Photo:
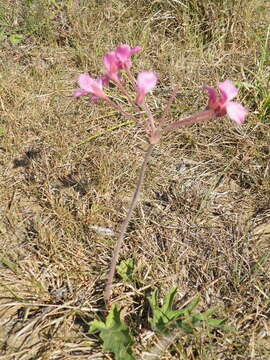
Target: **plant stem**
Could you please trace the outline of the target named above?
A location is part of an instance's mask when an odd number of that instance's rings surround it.
[[[146,103],[143,103],[141,106],[142,108],[146,113],[147,114],[150,125],[150,126],[152,133],[156,128],[153,116],[151,111],[149,107]]]
[[[112,286],[115,273],[116,265],[118,261],[121,248],[123,243],[124,237],[132,215],[132,213],[136,206],[138,201],[143,184],[144,180],[145,173],[148,161],[153,151],[154,145],[150,144],[145,154],[144,160],[140,170],[139,176],[134,194],[131,202],[129,208],[128,213],[125,220],[122,225],[119,237],[115,246],[108,274],[104,297],[106,304],[108,304],[110,300],[112,290]]]
[[[116,103],[108,97],[107,96],[104,100],[110,105],[118,111],[124,116],[128,118],[136,123],[137,123],[137,119],[131,114],[126,112],[127,111],[124,111],[120,105]]]
[[[174,122],[165,127],[162,131],[162,133],[166,133],[174,130],[180,127],[190,125],[194,123],[196,123],[213,119],[216,117],[215,112],[212,110],[203,110],[191,116],[179,121]]]
[[[130,69],[127,69],[126,71],[131,82],[134,87],[136,88],[136,80],[132,73],[131,73]]]
[[[131,98],[129,95],[129,94],[127,90],[124,85],[120,82],[116,83],[115,83],[126,97],[127,97],[129,103],[135,110],[136,111],[137,111],[139,107],[137,105]]]

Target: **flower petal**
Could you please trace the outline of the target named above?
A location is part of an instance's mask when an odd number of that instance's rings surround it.
[[[123,44],[125,45],[122,45],[118,46],[115,52],[116,56],[121,62],[125,62],[130,59],[131,55],[131,49],[129,45]]]
[[[121,68],[121,65],[116,55],[116,52],[113,51],[106,54],[105,55],[103,59],[104,64],[109,73],[114,73],[118,72]]]
[[[83,90],[77,90],[73,93],[73,97],[77,98],[81,96],[83,96],[89,94],[89,91]]]
[[[231,119],[239,124],[240,124],[244,123],[245,119],[248,114],[248,110],[243,107],[240,103],[230,101],[226,106],[227,113],[228,115]]]
[[[142,51],[142,47],[141,46],[137,46],[133,48],[131,48],[131,55],[133,55]]]
[[[102,79],[100,78],[96,80],[92,78],[88,75],[87,74],[83,74],[79,76],[78,81],[79,84],[82,90],[92,93],[94,95],[102,98],[106,98],[106,96],[104,92],[103,91],[102,83]]]
[[[85,90],[89,92],[92,92],[92,88],[93,80],[89,75],[85,74],[81,74],[80,76],[79,74],[78,83],[79,85],[82,90]]]
[[[207,86],[206,86],[201,87],[208,92],[209,97],[209,101],[208,106],[211,108],[217,103],[218,99],[217,92],[214,88]]]
[[[145,71],[140,73],[139,72],[137,79],[137,85],[139,92],[141,92],[145,94],[151,91],[155,86],[157,82],[157,77],[154,72],[149,71]]]
[[[155,86],[157,82],[157,77],[154,72],[147,71],[146,71],[139,73],[139,74],[137,78],[137,92],[136,103],[141,106],[144,102],[145,95],[152,90]]]
[[[222,95],[220,100],[221,104],[225,104],[226,102],[230,101],[236,97],[238,93],[238,90],[233,83],[229,80],[225,80],[224,82],[220,83],[219,83],[218,87]]]

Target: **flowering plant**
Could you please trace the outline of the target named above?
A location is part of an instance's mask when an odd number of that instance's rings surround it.
[[[107,95],[111,84],[117,86],[119,90],[126,98],[131,108],[137,111],[139,107],[147,116],[145,127],[145,132],[148,138],[150,144],[147,151],[140,171],[138,180],[134,195],[129,208],[127,216],[122,226],[119,237],[115,247],[111,262],[105,293],[105,302],[110,302],[112,284],[119,255],[126,231],[133,211],[138,201],[140,192],[142,188],[145,173],[148,160],[152,153],[154,146],[159,143],[162,135],[175,130],[180,127],[208,120],[213,120],[227,115],[238,124],[243,124],[249,112],[239,102],[231,101],[238,95],[238,90],[230,80],[226,80],[218,84],[218,90],[208,86],[203,86],[203,89],[207,91],[209,96],[208,103],[205,109],[184,119],[164,125],[165,120],[169,115],[170,109],[178,91],[178,87],[175,88],[166,106],[163,114],[157,126],[154,116],[146,102],[146,95],[153,91],[157,83],[158,79],[157,75],[151,71],[143,71],[139,73],[136,80],[131,71],[132,65],[131,57],[136,54],[142,51],[140,45],[133,48],[125,44],[119,46],[113,51],[109,52],[104,56],[103,60],[106,71],[100,78],[94,79],[86,74],[80,75],[78,79],[79,89],[74,92],[73,96],[77,98],[83,96],[90,95],[90,103],[96,103],[102,100],[117,110],[124,116],[133,121],[137,122],[137,118],[130,112],[125,111],[121,106]],[[128,81],[135,89],[136,96],[132,98],[129,93],[126,83]]]

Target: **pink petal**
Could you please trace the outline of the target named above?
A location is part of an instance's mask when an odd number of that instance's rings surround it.
[[[142,51],[142,47],[138,46],[137,46],[133,48],[131,48],[131,55],[133,55]]]
[[[220,100],[221,104],[225,104],[226,102],[230,101],[236,97],[238,93],[238,90],[233,83],[229,80],[225,80],[224,82],[220,83],[219,83],[218,87],[222,95]]]
[[[243,107],[240,103],[230,101],[226,106],[227,113],[228,115],[231,119],[239,124],[240,124],[244,123],[245,119],[248,114],[248,110]]]
[[[149,71],[140,72],[137,78],[137,85],[139,92],[141,92],[145,94],[153,90],[157,82],[157,77],[154,72]]]
[[[217,103],[218,99],[217,93],[215,89],[211,87],[207,86],[203,86],[202,88],[208,92],[209,97],[209,101],[208,105],[210,108],[214,106]]]
[[[115,52],[116,53],[116,57],[122,62],[125,62],[130,59],[131,53],[131,49],[129,45],[124,45],[126,44],[118,46]]]
[[[101,77],[101,79],[103,87],[109,87],[109,80],[110,80],[108,76],[106,75],[105,75]]]
[[[73,97],[77,98],[81,96],[83,96],[89,94],[89,92],[85,90],[77,90],[73,93]]]
[[[106,54],[105,55],[103,59],[104,63],[104,64],[109,73],[115,73],[121,69],[121,65],[119,61],[116,56],[116,53],[113,51]]]
[[[145,95],[152,90],[155,86],[157,82],[157,77],[154,72],[147,71],[146,71],[139,73],[139,74],[137,78],[137,92],[136,103],[139,105],[143,104]]]
[[[78,83],[81,89],[85,90],[89,92],[92,92],[92,88],[93,80],[89,75],[85,74],[81,74],[78,79]]]
[[[98,79],[96,80],[92,78],[88,75],[87,74],[83,74],[79,76],[78,80],[79,86],[80,84],[81,89],[91,93],[96,96],[103,98],[106,98],[106,96],[104,92],[103,91],[102,83],[102,79]]]

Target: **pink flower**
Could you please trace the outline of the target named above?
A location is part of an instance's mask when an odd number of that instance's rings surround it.
[[[208,91],[209,99],[207,108],[214,110],[217,117],[222,117],[227,115],[233,120],[239,124],[242,124],[245,120],[246,116],[248,115],[248,111],[241,104],[237,102],[231,101],[233,99],[238,95],[238,90],[230,80],[226,80],[223,82],[218,84],[218,88],[222,96],[219,96],[218,92],[214,88],[206,86],[202,86],[204,90]]]
[[[131,60],[131,56],[141,51],[142,50],[140,46],[134,47],[136,48],[132,48],[128,45],[125,44],[118,46],[115,52],[116,56],[120,63],[121,68],[124,69],[130,69],[132,65]]]
[[[119,71],[123,69],[125,70],[129,70],[130,69],[132,65],[131,60],[131,56],[141,51],[141,47],[138,46],[134,48],[132,48],[128,45],[123,44],[125,45],[122,45],[118,46],[116,50],[108,53],[104,56],[103,60],[105,67],[107,71],[106,75],[112,80],[116,82],[116,83],[120,82],[121,78],[119,74]]]
[[[116,55],[116,53],[117,52],[113,51],[106,54],[105,55],[103,59],[104,64],[107,71],[106,76],[117,83],[120,82],[119,70],[122,68],[121,65],[121,64]]]
[[[107,98],[106,94],[103,91],[103,86],[108,86],[108,80],[105,76],[101,78],[96,79],[96,80],[92,78],[88,75],[87,74],[83,74],[79,76],[78,81],[80,88],[80,89],[75,91],[73,95],[74,97],[78,98],[78,97],[87,95],[91,94],[93,95],[90,101],[92,103],[97,103],[101,97],[103,99]]]
[[[149,71],[140,72],[137,78],[137,94],[136,103],[139,105],[143,104],[145,96],[148,92],[152,91],[155,86],[157,82],[157,77],[154,72]]]

